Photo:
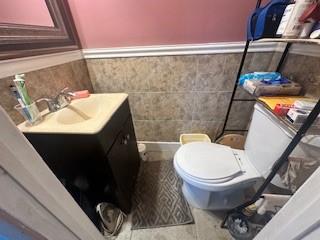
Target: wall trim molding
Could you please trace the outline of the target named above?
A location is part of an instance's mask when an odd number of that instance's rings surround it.
[[[154,46],[143,46],[129,47],[107,48],[95,48],[83,49],[82,51],[85,59],[104,58],[131,57],[155,56],[176,55],[188,55],[207,54],[230,53],[242,53],[244,49],[245,42],[222,42],[220,43],[191,44],[166,45]],[[249,52],[266,52],[275,51],[278,45],[277,43],[252,43],[249,49]]]
[[[14,75],[20,73],[28,72],[61,64],[78,60],[83,59],[83,56],[81,50],[74,50],[76,51],[71,51],[58,53],[41,55],[29,57],[6,60],[0,61],[0,78],[2,78]]]
[[[65,52],[50,54],[21,58],[0,61],[0,78],[11,76],[15,74],[33,71],[49,67],[74,61],[82,59],[108,58],[129,57],[136,57],[182,55],[212,54],[227,53],[242,53],[246,42],[223,42],[221,43],[191,44],[168,45],[154,46],[120,47],[121,48],[92,48]],[[320,57],[320,47],[318,46],[303,44],[294,44],[290,52],[296,54],[316,57]],[[284,43],[257,43],[259,42],[250,44],[249,52],[270,52],[274,51],[279,52],[283,51],[284,47]]]
[[[222,42],[220,43],[189,44],[168,45],[150,46],[122,47],[110,48],[93,48],[83,49],[82,52],[85,59],[106,58],[133,57],[163,56],[182,55],[216,54],[227,53],[242,53],[246,42]],[[286,44],[274,42],[255,42],[250,44],[249,52],[282,52]],[[294,44],[291,49],[291,53],[309,56],[313,56],[320,57],[320,47],[314,45],[300,44]]]

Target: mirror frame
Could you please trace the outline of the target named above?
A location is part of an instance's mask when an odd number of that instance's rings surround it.
[[[55,27],[4,23],[0,23],[0,60],[31,56],[45,54],[75,50],[81,48],[80,42],[76,30],[69,6],[66,0],[45,0],[47,7]]]

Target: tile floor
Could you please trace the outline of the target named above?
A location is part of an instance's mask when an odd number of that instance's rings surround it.
[[[167,227],[147,229],[135,230],[131,230],[131,216],[129,215],[126,221],[122,227],[121,231],[117,237],[107,238],[109,240],[160,240],[224,240],[231,240],[232,238],[228,231],[220,228],[221,219],[223,215],[220,213],[215,213],[194,208],[192,210],[195,222],[194,224],[183,225],[171,227]]]
[[[107,238],[109,240],[159,240],[225,240],[229,240],[233,239],[229,233],[228,230],[219,228],[221,223],[224,215],[220,212],[214,212],[193,208],[190,206],[192,211],[195,223],[193,224],[183,225],[171,227],[166,227],[147,229],[131,230],[131,216],[129,215],[126,221],[122,227],[120,232],[117,237]],[[167,160],[172,159],[175,152],[173,148],[172,150],[167,152],[161,151],[147,152],[147,156],[149,161],[160,160]]]

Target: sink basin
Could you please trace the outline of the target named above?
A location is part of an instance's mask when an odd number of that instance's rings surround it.
[[[17,126],[22,132],[33,133],[66,133],[89,134],[93,134],[99,132],[112,116],[119,106],[124,102],[128,95],[123,93],[116,93],[114,94],[92,94],[87,98],[73,100],[70,105],[56,112],[51,113],[46,110],[42,112],[43,120],[36,125],[30,126],[25,122]]]
[[[75,124],[89,120],[98,116],[101,107],[101,103],[97,100],[101,99],[97,97],[90,98],[86,101],[84,100],[75,102],[71,104],[65,108],[60,110],[61,111],[56,112],[57,116],[57,122],[61,124]]]

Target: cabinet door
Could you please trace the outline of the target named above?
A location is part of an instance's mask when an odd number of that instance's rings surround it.
[[[138,175],[140,163],[140,156],[138,151],[137,142],[134,130],[133,122],[131,116],[126,123],[123,129],[123,131],[125,134],[125,138],[127,141],[127,150],[128,156],[129,162],[128,160],[128,165],[130,172],[130,188],[133,192],[134,189],[136,180]]]
[[[131,208],[131,199],[134,189],[134,187],[139,168],[140,160],[135,136],[131,117],[130,117],[119,134],[114,143],[111,149],[108,154],[108,162],[112,171],[116,186],[115,192],[117,200],[119,204],[123,211],[129,212]]]

